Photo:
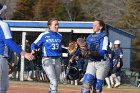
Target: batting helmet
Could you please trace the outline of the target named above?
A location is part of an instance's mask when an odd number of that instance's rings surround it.
[[[66,78],[69,80],[75,80],[79,78],[79,70],[77,66],[75,65],[73,65],[69,64],[66,70]]]
[[[114,44],[121,44],[121,41],[120,40],[116,40],[115,39]]]

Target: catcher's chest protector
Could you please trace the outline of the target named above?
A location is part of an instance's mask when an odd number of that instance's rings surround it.
[[[90,35],[87,39],[87,45],[89,50],[92,51],[99,51],[100,44],[100,40],[105,36],[106,36],[106,34],[102,32],[103,33],[95,33]]]

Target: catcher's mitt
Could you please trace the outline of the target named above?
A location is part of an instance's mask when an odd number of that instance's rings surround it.
[[[85,47],[86,45],[86,43],[84,39],[82,38],[78,38],[77,40],[77,44],[81,47]]]

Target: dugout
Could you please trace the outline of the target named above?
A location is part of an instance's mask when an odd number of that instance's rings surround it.
[[[31,44],[34,40],[35,40],[40,33],[46,31],[48,29],[47,26],[47,21],[21,21],[7,20],[8,24],[9,24],[10,28],[13,32],[13,37],[17,43],[21,44],[23,49],[25,49],[25,43],[27,39]],[[65,21],[60,21],[59,24],[59,32],[63,35],[63,39],[65,42],[67,47],[69,41],[71,40],[75,40],[79,37],[81,37],[86,38],[91,32],[92,34],[92,22],[83,22]],[[115,28],[109,25],[106,25],[106,28],[110,41],[113,42],[117,39],[118,39],[122,42],[121,45],[123,49],[124,57],[124,64],[123,68],[125,68],[130,69],[131,65],[131,54],[132,40],[134,37],[135,36],[131,34],[122,30]],[[24,58],[21,58],[21,79],[19,80],[23,81],[24,62]]]

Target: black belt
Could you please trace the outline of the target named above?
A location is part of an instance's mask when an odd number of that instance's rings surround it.
[[[92,57],[93,56],[89,57],[89,60],[94,61],[106,61],[108,59],[104,58],[104,56]]]
[[[42,58],[47,58],[56,59],[61,57],[59,56],[45,56]]]
[[[89,59],[89,60],[97,62],[95,61],[106,61],[106,59]]]

